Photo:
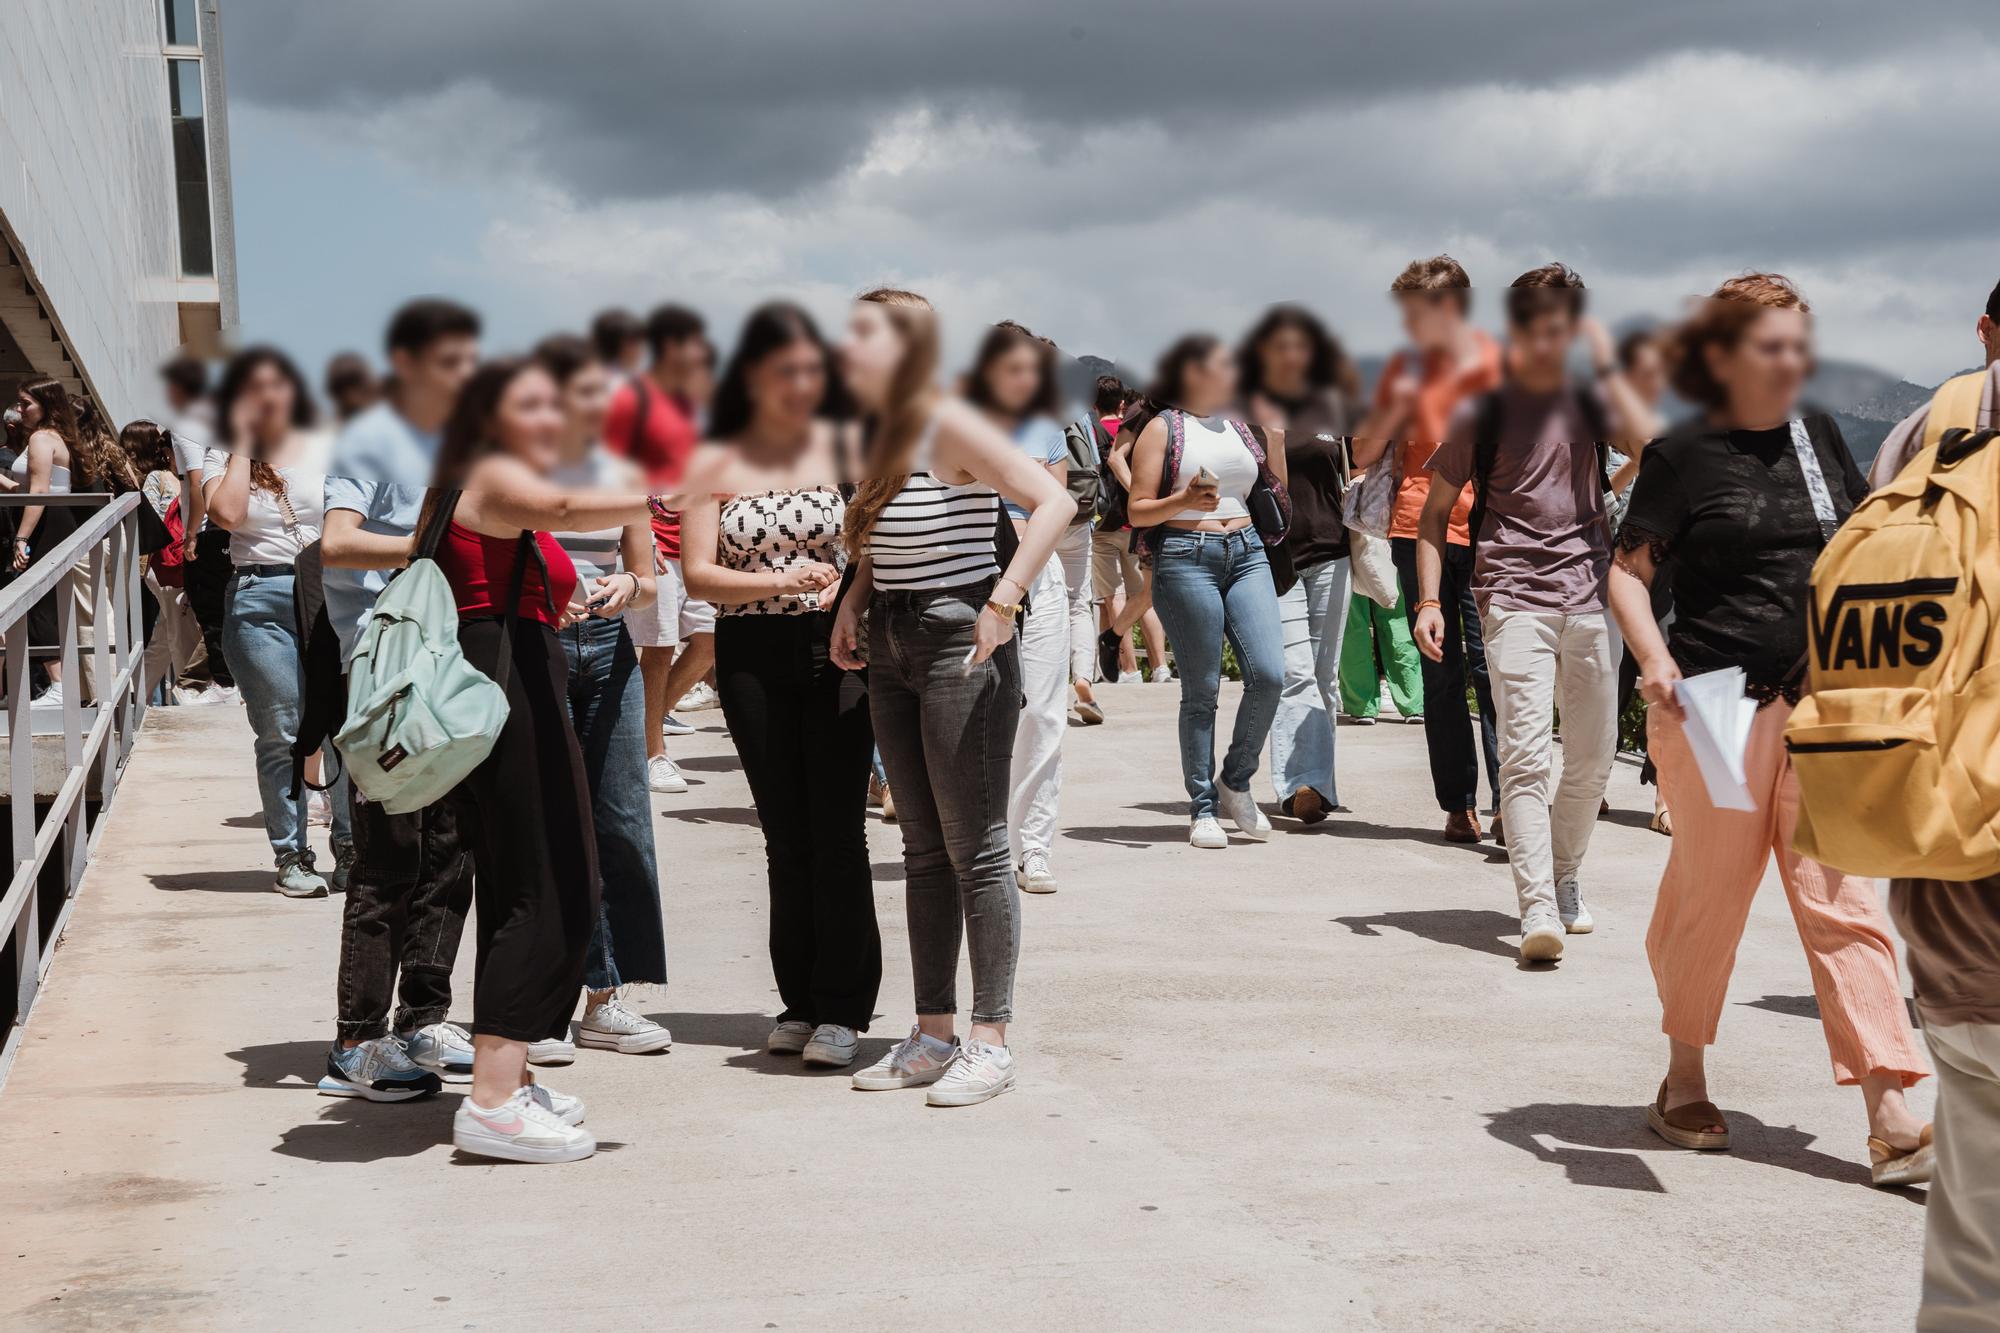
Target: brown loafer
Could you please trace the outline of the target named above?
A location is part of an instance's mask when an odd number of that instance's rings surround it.
[[[1717,1107],[1709,1100],[1690,1103],[1667,1110],[1665,1106],[1666,1084],[1664,1079],[1654,1104],[1647,1108],[1648,1125],[1664,1139],[1675,1146],[1696,1151],[1712,1151],[1725,1150],[1729,1147],[1729,1137],[1725,1120]],[[1711,1127],[1718,1125],[1724,1126],[1719,1132]]]
[[[1299,788],[1288,800],[1286,812],[1305,825],[1313,825],[1323,821],[1328,814],[1326,801],[1316,790],[1308,786]]]
[[[1444,840],[1451,843],[1476,844],[1481,840],[1480,828],[1475,811],[1468,810],[1460,812],[1453,812],[1447,816],[1443,833]]]

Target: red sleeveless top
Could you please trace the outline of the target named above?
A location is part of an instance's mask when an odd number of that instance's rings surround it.
[[[514,580],[516,555],[522,550],[519,536],[497,537],[483,535],[452,521],[441,538],[434,557],[452,589],[461,618],[504,615],[504,599]],[[575,592],[578,581],[573,562],[550,533],[540,531],[533,536],[544,560],[536,561],[530,556],[523,580],[518,615],[557,628],[561,612]],[[547,583],[542,571],[546,563]]]

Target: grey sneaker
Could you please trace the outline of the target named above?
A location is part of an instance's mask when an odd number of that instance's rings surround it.
[[[1007,1048],[975,1039],[968,1042],[940,1079],[930,1087],[926,1099],[929,1106],[946,1107],[967,1106],[986,1101],[1010,1089],[1015,1082],[1015,1061]]]
[[[1217,804],[1222,814],[1226,815],[1244,836],[1254,841],[1265,841],[1270,835],[1273,826],[1261,810],[1250,792],[1233,790],[1218,782],[1216,789]]]
[[[449,1082],[469,1082],[473,1072],[473,1050],[469,1035],[463,1028],[449,1022],[438,1022],[398,1036],[412,1062],[421,1068],[430,1070]]]
[[[655,1052],[670,1048],[672,1039],[670,1031],[662,1025],[623,1006],[618,997],[614,996],[588,1010],[579,1024],[575,1040],[581,1046],[630,1054]]]
[[[767,1038],[765,1049],[769,1054],[800,1054],[815,1033],[814,1025],[798,1020],[789,1020],[777,1023]]]
[[[291,898],[325,898],[329,891],[327,881],[314,870],[311,859],[304,853],[290,853],[278,861],[274,885],[276,892]]]
[[[328,1052],[325,1075],[318,1082],[320,1095],[380,1102],[399,1102],[430,1095],[440,1090],[441,1082],[436,1073],[417,1068],[396,1039],[384,1035],[347,1048],[336,1043]]]
[[[955,1037],[950,1043],[923,1035],[919,1027],[913,1026],[909,1036],[872,1065],[852,1075],[852,1086],[858,1090],[893,1090],[930,1085],[938,1081],[958,1055],[959,1044]]]
[[[1578,880],[1572,879],[1556,885],[1557,914],[1565,931],[1571,934],[1591,933],[1594,929],[1594,920],[1587,906],[1582,899]]]
[[[1564,950],[1564,931],[1562,923],[1556,912],[1545,906],[1537,906],[1529,911],[1522,919],[1522,938],[1519,948],[1521,959],[1531,962],[1554,961],[1561,958]]]
[[[818,1026],[802,1049],[802,1058],[805,1064],[823,1067],[844,1067],[853,1063],[858,1047],[858,1038],[854,1029],[843,1025],[828,1023]]]

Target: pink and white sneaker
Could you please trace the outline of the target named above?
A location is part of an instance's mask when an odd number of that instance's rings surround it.
[[[455,1110],[453,1122],[453,1144],[458,1149],[478,1156],[528,1163],[551,1163],[579,1161],[594,1154],[597,1142],[589,1132],[565,1122],[558,1112],[535,1095],[533,1086],[523,1086],[498,1108],[476,1107],[468,1095]]]

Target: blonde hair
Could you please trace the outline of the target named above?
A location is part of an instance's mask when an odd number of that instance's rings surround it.
[[[939,342],[933,305],[918,293],[883,286],[860,294],[856,301],[882,306],[886,317],[903,341],[905,348],[894,372],[884,401],[877,409],[867,457],[867,473],[847,507],[842,539],[849,558],[859,558],[865,551],[868,535],[884,508],[909,480],[911,455],[928,419],[936,392],[934,382],[939,359]]]

